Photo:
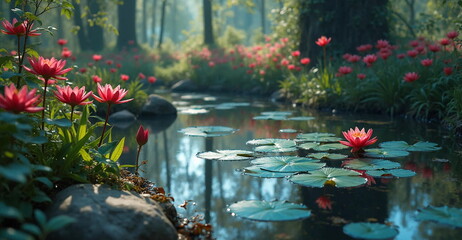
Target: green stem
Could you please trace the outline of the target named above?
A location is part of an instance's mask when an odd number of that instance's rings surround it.
[[[45,82],[43,94],[43,103],[42,105],[44,109],[42,111],[42,130],[44,130],[45,118],[46,102],[46,94],[47,90],[48,82],[49,79],[45,78]]]
[[[106,129],[106,127],[107,125],[110,112],[110,108],[111,104],[108,103],[107,113],[106,116],[105,123],[103,128],[102,135],[100,139],[100,141],[98,145],[99,148],[102,145],[103,139]]]
[[[18,73],[20,73],[22,69],[21,64],[22,60],[21,62],[21,58],[20,41],[20,37],[18,34],[17,39],[17,48],[18,64]],[[21,80],[20,76],[17,76],[17,81],[16,86],[18,90],[20,87],[20,80]]]
[[[71,106],[71,113],[70,117],[71,125],[73,120],[73,115],[75,106]]]
[[[136,159],[135,171],[135,175],[139,175],[138,171],[139,167],[139,158],[142,146],[141,145],[138,147]]]

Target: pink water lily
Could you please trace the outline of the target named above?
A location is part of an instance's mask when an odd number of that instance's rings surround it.
[[[338,141],[342,144],[347,146],[352,147],[351,153],[352,152],[356,152],[361,151],[363,147],[374,144],[378,139],[375,137],[371,139],[373,131],[374,130],[370,129],[366,132],[364,128],[363,127],[360,131],[358,127],[355,127],[355,129],[349,128],[351,129],[346,132],[342,132],[344,136],[347,141]]]

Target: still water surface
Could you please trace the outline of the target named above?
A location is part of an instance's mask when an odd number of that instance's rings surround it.
[[[180,114],[175,118],[143,120],[124,128],[115,128],[115,135],[127,137],[127,148],[121,159],[122,164],[134,164],[136,153],[135,135],[140,123],[150,129],[149,141],[143,148],[140,160],[147,160],[147,164],[143,166],[141,175],[161,186],[175,198],[175,204],[180,214],[186,217],[200,214],[213,225],[215,239],[351,239],[342,232],[342,226],[348,222],[371,221],[382,223],[389,222],[398,227],[399,235],[394,239],[462,239],[462,230],[430,222],[415,221],[416,210],[430,205],[439,206],[462,207],[462,164],[460,148],[450,132],[437,125],[422,124],[411,120],[397,119],[391,121],[387,116],[338,114],[327,112],[310,111],[260,100],[222,96],[167,95],[179,108],[197,105],[205,107],[210,112],[201,114]],[[418,141],[428,141],[437,143],[444,148],[440,151],[414,153],[404,158],[390,159],[401,163],[403,168],[416,171],[417,175],[410,178],[383,180],[377,178],[374,185],[347,189],[315,188],[301,187],[283,179],[258,178],[241,174],[238,170],[251,164],[247,161],[235,161],[221,162],[199,159],[196,154],[207,149],[217,150],[238,149],[251,151],[253,147],[245,144],[249,140],[260,138],[295,138],[296,134],[280,133],[280,129],[295,129],[301,133],[318,132],[327,132],[342,136],[341,132],[356,127],[372,128],[379,142],[398,140],[402,140],[412,144]],[[312,216],[306,220],[274,223],[250,221],[231,216],[227,211],[227,206],[240,200],[265,200],[270,201],[276,199],[305,204],[312,212]],[[187,127],[213,125],[226,126],[240,130],[228,136],[216,137],[207,142],[204,138],[187,136],[177,131]],[[314,120],[300,121],[252,120],[264,111],[293,111],[292,116],[313,116]],[[328,196],[332,201],[332,209],[320,209],[315,200],[322,195]],[[215,108],[217,105],[225,102],[244,102],[250,105],[230,109]],[[328,166],[340,167],[341,161],[329,160]],[[187,209],[177,207],[185,201],[189,201]],[[340,152],[348,155],[348,149]]]

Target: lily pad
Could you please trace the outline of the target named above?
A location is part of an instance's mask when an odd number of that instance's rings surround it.
[[[285,139],[269,138],[267,139],[256,139],[248,141],[246,144],[251,145],[258,145],[260,146],[255,147],[254,151],[259,152],[275,153],[290,152],[297,151],[296,145],[294,141]]]
[[[335,134],[329,133],[304,133],[297,135],[297,136],[295,140],[297,142],[337,142],[343,139],[336,137],[335,138]]]
[[[324,152],[321,152],[317,153],[312,153],[307,155],[307,157],[318,159],[323,159],[338,160],[345,159],[349,156],[346,155],[333,153]]]
[[[261,115],[274,115],[287,116],[292,114],[292,112],[288,111],[270,111],[266,112],[262,112]]]
[[[203,159],[210,160],[231,161],[238,161],[255,159],[256,158],[255,153],[251,151],[241,150],[218,150],[214,151],[204,152],[199,152],[196,156]]]
[[[255,120],[285,120],[287,119],[285,115],[259,115],[261,116],[256,116],[252,118]]]
[[[438,144],[430,142],[424,142],[420,141],[410,146],[407,142],[403,141],[390,141],[388,142],[384,142],[379,145],[382,148],[390,149],[394,149],[408,151],[432,151],[441,150],[441,147],[438,146]]]
[[[239,130],[228,127],[220,126],[196,126],[194,127],[189,127],[179,130],[179,132],[186,134],[184,135],[199,137],[215,137],[229,135]]]
[[[366,171],[366,175],[367,174],[373,177],[399,177],[397,178],[404,177],[412,177],[416,175],[417,174],[413,171],[405,169],[390,169],[386,170],[376,170]]]
[[[263,170],[278,172],[302,172],[311,171],[322,168],[327,164],[323,163],[320,163],[319,160],[301,157],[287,156],[277,156],[273,157],[264,157],[255,159],[250,162]]]
[[[323,151],[336,150],[347,149],[348,147],[342,144],[338,143],[332,143],[322,144],[315,142],[307,142],[309,143],[304,143],[298,146],[298,147],[302,149],[309,150],[311,149],[317,151]]]
[[[439,207],[429,206],[423,209],[419,209],[419,213],[416,215],[416,219],[419,220],[424,221],[426,220],[438,222],[438,223],[450,225],[456,227],[462,227],[462,209],[460,208],[456,208],[445,206]]]
[[[347,224],[343,227],[343,232],[347,235],[354,238],[361,239],[391,239],[398,235],[398,230],[394,227],[383,224],[378,223],[360,222],[355,223],[351,223]]]
[[[298,131],[294,129],[280,129],[279,132],[282,133],[297,133]]]
[[[209,110],[202,108],[181,108],[183,109],[179,109],[179,114],[187,114],[192,115],[201,114],[205,114],[209,112]]]
[[[366,149],[364,154],[366,157],[375,158],[395,158],[408,156],[410,153],[407,151],[395,149],[377,148],[372,148],[370,149]]]
[[[302,116],[298,116],[300,117],[291,117],[286,120],[299,121],[307,121],[315,119],[314,117]]]
[[[230,205],[227,211],[232,213],[233,216],[237,216],[243,218],[259,221],[290,221],[303,219],[307,218],[311,215],[311,211],[305,206],[300,204],[292,203],[284,201],[271,201],[245,200]]]
[[[360,170],[371,170],[388,169],[392,169],[401,167],[400,163],[387,160],[375,159],[352,159],[354,160],[349,160],[344,163],[343,167],[351,169]]]
[[[325,185],[334,185],[337,187],[353,187],[362,185],[366,183],[367,179],[360,176],[361,174],[355,171],[339,168],[321,168],[321,169],[313,171],[308,174],[299,174],[289,177],[289,180],[294,183],[309,187],[322,187]]]
[[[240,170],[244,175],[246,175],[264,178],[283,178],[288,176],[292,174],[293,173],[275,172],[274,172],[263,170],[260,167],[256,166],[250,166]]]

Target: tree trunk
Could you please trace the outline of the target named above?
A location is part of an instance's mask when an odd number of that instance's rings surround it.
[[[88,46],[89,46],[88,40],[86,36],[85,29],[82,20],[81,16],[80,3],[75,2],[73,3],[74,7],[74,13],[73,17],[75,26],[76,24],[79,28],[79,29],[77,33],[77,36],[79,44],[81,50],[84,51],[88,50]]]
[[[142,16],[141,21],[142,19],[141,41],[142,43],[146,43],[148,39],[148,35],[147,28],[148,30],[147,24],[148,20],[147,13],[147,0],[142,0]]]
[[[161,12],[160,27],[159,40],[157,48],[160,49],[163,41],[164,30],[165,22],[165,16],[167,0],[164,0],[162,1]]]
[[[389,28],[387,19],[389,14],[387,5],[389,0],[327,0],[314,2],[299,0],[300,8],[299,24],[301,32],[300,44],[299,48],[303,55],[313,58],[319,57],[323,49],[314,43],[321,36],[331,37],[333,39],[328,49],[334,49],[341,53],[349,52],[354,53],[358,45],[370,43],[372,44],[381,39],[387,39],[389,34]],[[331,50],[329,55],[333,54]]]
[[[151,17],[151,25],[150,30],[151,28],[152,32],[151,36],[149,36],[149,42],[151,47],[154,47],[155,43],[156,29],[156,23],[157,13],[156,15],[157,7],[157,0],[153,0],[152,11],[153,13]]]
[[[213,46],[214,44],[213,28],[212,11],[212,0],[203,0],[203,10],[204,30],[204,44],[208,46]]]
[[[265,0],[261,0],[261,20],[262,34],[265,35],[266,33],[266,17],[265,4]]]
[[[98,52],[103,50],[104,46],[104,41],[103,28],[97,24],[93,24],[92,26],[88,25],[88,34],[87,36],[89,44],[90,42],[89,48],[93,51]],[[91,14],[95,14],[99,12],[100,10],[100,6],[98,2],[99,1],[88,1],[88,3]]]
[[[132,48],[133,47],[137,47],[136,28],[136,0],[125,0],[122,4],[118,5],[118,28],[119,34],[117,40],[117,47],[119,50]]]

